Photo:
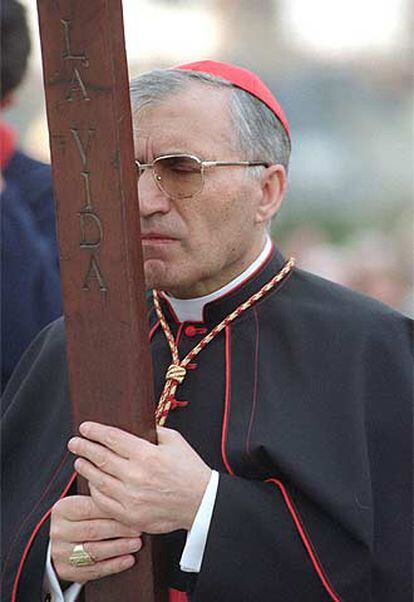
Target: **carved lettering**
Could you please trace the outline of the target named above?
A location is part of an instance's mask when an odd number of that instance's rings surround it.
[[[83,211],[89,211],[93,209],[91,193],[90,184],[90,172],[81,172],[80,174],[83,179],[84,183],[85,201],[85,205]]]
[[[80,214],[80,221],[81,237],[80,248],[98,248],[102,242],[103,234],[103,229],[101,220],[95,213],[82,211]]]
[[[88,101],[90,100],[85,83],[77,66],[73,66],[72,75],[68,90],[65,97],[66,101],[73,101],[76,96],[80,96],[80,100]],[[60,19],[64,29],[65,49],[62,56],[65,61],[72,61],[80,63],[83,66],[87,68],[89,65],[89,60],[85,53],[76,54],[72,51],[71,44],[71,36],[70,32],[71,28],[71,22],[64,19]]]
[[[98,261],[95,255],[91,255],[88,270],[84,280],[83,289],[89,291],[91,282],[96,280],[98,285],[101,292],[106,292],[107,289],[104,277],[99,265]]]
[[[84,169],[88,168],[87,167],[87,163],[89,150],[91,139],[95,133],[95,130],[91,129],[87,129],[88,136],[86,142],[86,144],[83,142],[78,129],[74,128],[70,128],[77,147],[82,163]]]
[[[79,70],[75,67],[74,67],[71,81],[69,85],[69,88],[65,97],[67,101],[74,101],[74,96],[80,92],[82,96],[82,100],[87,101],[91,100],[88,95],[86,87],[81,77]]]
[[[85,203],[83,208],[79,214],[80,224],[80,249],[96,249],[101,245],[103,238],[103,225],[101,220],[94,209],[91,188],[91,172],[87,170],[90,150],[93,136],[97,130],[91,129],[86,130],[86,136],[77,128],[73,126],[70,130],[82,164],[83,169],[80,173],[84,186]],[[83,285],[83,290],[89,291],[91,281],[96,280],[101,292],[106,292],[107,288],[105,280],[96,255],[91,255],[90,261]]]
[[[63,55],[64,60],[68,60],[81,61],[84,66],[88,67],[89,63],[88,59],[84,53],[76,55],[72,52],[71,45],[71,35],[70,37],[71,22],[67,20],[61,19],[61,22],[64,28],[65,45],[66,49]]]

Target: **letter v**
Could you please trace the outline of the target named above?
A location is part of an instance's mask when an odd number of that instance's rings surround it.
[[[79,130],[70,128],[77,147],[82,163],[84,170],[87,166],[87,162],[90,144],[91,139],[96,130],[88,129],[88,135],[87,139],[86,144],[83,143],[81,138],[79,134]]]

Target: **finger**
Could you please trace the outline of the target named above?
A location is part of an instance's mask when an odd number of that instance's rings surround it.
[[[88,481],[88,484],[93,486],[106,496],[118,501],[124,493],[125,489],[123,482],[116,478],[102,471],[89,461],[83,458],[77,458],[74,464],[75,470]]]
[[[97,506],[91,496],[76,495],[63,498],[56,503],[53,508],[53,515],[56,517],[60,517],[70,521],[79,521],[95,519],[103,519],[108,517],[101,508]]]
[[[124,537],[138,537],[141,535],[136,528],[133,528],[112,519],[99,519],[86,521],[72,522],[64,521],[58,525],[51,525],[50,535],[51,541],[67,541],[81,543],[85,541],[98,541],[106,539],[112,539]]]
[[[91,580],[95,580],[112,574],[116,574],[124,571],[130,568],[134,565],[136,560],[133,555],[124,555],[97,563],[87,567],[74,567],[66,562],[62,564],[54,563],[54,564],[58,577],[63,580],[73,582],[84,583]]]
[[[114,427],[92,422],[85,422],[80,425],[79,430],[82,435],[88,439],[98,442],[123,457],[129,459],[134,453],[136,447],[140,446],[142,447],[151,446],[152,444],[123,430]]]
[[[96,562],[129,554],[135,553],[141,549],[142,545],[142,540],[139,538],[122,538],[111,540],[95,542],[87,542],[83,544],[84,549],[92,558]]]
[[[126,524],[126,520],[122,520],[125,514],[123,506],[118,502],[102,493],[92,485],[89,485],[90,491],[94,501],[97,506],[101,508],[103,512],[104,512],[112,518],[122,523]]]
[[[122,458],[111,450],[101,445],[81,437],[74,437],[68,441],[68,448],[71,452],[88,460],[104,472],[119,478],[122,477],[125,471],[125,458]]]

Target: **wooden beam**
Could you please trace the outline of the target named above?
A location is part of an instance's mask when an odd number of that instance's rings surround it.
[[[125,54],[121,0],[38,0],[38,7],[51,152],[56,203],[71,396],[75,428],[83,421],[89,419],[120,427],[155,442],[153,386],[149,346],[141,244],[127,67]],[[153,540],[146,538],[143,550],[139,552],[136,566],[126,572],[89,583],[85,589],[88,602],[104,602],[113,600],[151,602],[166,599],[158,574],[159,560],[154,561],[155,550]],[[80,490],[86,491],[84,482]]]

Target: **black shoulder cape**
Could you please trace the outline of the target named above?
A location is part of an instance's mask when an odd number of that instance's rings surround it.
[[[178,569],[186,533],[178,532],[162,536],[169,561],[169,586],[191,591],[194,602],[255,602],[259,600],[369,602],[406,602],[412,598],[412,395],[411,320],[377,302],[296,268],[288,279],[230,325],[201,352],[176,396],[189,404],[171,413],[166,426],[178,429],[210,466],[220,471],[220,483],[200,575],[187,576]],[[40,598],[48,530],[48,512],[55,501],[70,489],[73,462],[65,448],[72,429],[66,371],[64,325],[61,319],[45,329],[25,355],[6,390],[3,423],[3,600],[27,601]],[[179,323],[165,298],[161,303],[182,357],[218,322],[267,282],[283,264],[283,258],[276,251],[264,267],[236,290],[206,306],[202,323]],[[154,312],[150,311],[155,390],[159,396],[166,370],[172,358]]]

